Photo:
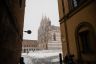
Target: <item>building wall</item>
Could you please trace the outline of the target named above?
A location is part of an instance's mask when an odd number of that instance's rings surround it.
[[[21,4],[22,2],[22,6],[20,9],[19,2],[20,1],[14,0],[6,0],[8,1],[4,0],[0,0],[0,52],[1,50],[0,55],[0,64],[18,64],[20,59],[21,54],[21,50],[22,46],[21,46],[23,30],[24,15],[25,4],[25,0],[22,1]]]
[[[94,36],[95,34],[94,40],[96,36],[96,27],[95,29],[96,25],[96,21],[95,23],[96,19],[95,20],[96,16],[95,14],[96,14],[95,10],[96,12],[96,1],[94,0],[91,1],[91,0],[86,1],[86,2],[72,11],[69,10],[71,9],[67,10],[69,8],[67,7],[68,1],[63,4],[67,6],[63,6],[61,7],[62,0],[57,0],[60,2],[59,5],[59,10],[60,14],[59,12],[60,20],[61,30],[61,34],[62,42],[63,42],[64,37],[65,35],[65,41],[68,43],[63,43],[62,44],[63,48],[63,55],[66,56],[64,55],[68,54],[68,50],[69,48],[69,53],[72,54],[74,54],[74,58],[77,62],[78,60],[78,59],[84,63],[85,64],[89,64],[87,63],[94,64],[96,61],[96,50],[94,50],[95,48],[94,44],[95,45],[96,44],[92,42],[94,42],[96,41],[91,40],[93,41],[89,43],[91,44],[93,43],[94,45],[93,44],[92,46],[94,51],[93,53],[85,53],[85,54],[79,51],[81,50],[77,49],[79,48],[80,44],[79,45],[78,47],[78,39],[76,36],[76,31],[79,25],[83,23],[87,24],[87,23],[91,25],[93,27],[94,31]],[[65,10],[63,11],[62,9],[64,8]],[[63,19],[62,17],[63,14]],[[64,13],[61,13],[62,12]]]
[[[34,51],[32,52],[39,50],[38,43],[38,41],[36,40],[23,40],[22,45],[22,53],[29,53],[30,51]]]

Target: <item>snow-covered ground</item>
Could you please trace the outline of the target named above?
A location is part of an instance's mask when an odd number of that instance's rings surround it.
[[[40,51],[36,51],[34,52],[30,51],[29,53],[22,53],[22,57],[24,57],[24,60],[25,64],[59,64],[59,53],[63,54],[62,53],[62,52],[58,50],[44,50]]]

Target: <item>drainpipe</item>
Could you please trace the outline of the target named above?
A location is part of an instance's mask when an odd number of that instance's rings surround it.
[[[66,24],[67,17],[65,15],[63,18],[64,19],[63,23],[64,21],[65,30],[65,34],[67,47],[67,53],[69,56],[70,53],[69,48],[69,44],[68,35],[67,26],[67,22]],[[64,4],[64,0],[62,0],[62,4],[63,12],[63,16],[65,13]],[[65,20],[64,18],[65,17]]]

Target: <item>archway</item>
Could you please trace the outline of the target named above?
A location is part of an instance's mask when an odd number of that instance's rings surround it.
[[[78,59],[79,63],[83,61],[82,55],[83,57],[84,55],[94,53],[95,49],[94,51],[95,45],[94,47],[95,43],[95,32],[93,27],[90,23],[86,22],[83,22],[79,24],[76,29],[75,33],[76,41],[77,49]]]

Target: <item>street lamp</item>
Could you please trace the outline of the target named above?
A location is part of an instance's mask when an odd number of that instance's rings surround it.
[[[26,32],[27,34],[31,34],[33,32],[30,30],[26,30],[28,31],[23,31]]]

